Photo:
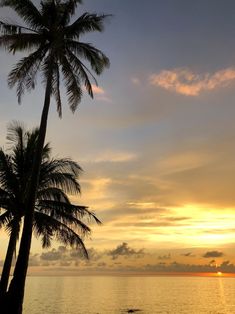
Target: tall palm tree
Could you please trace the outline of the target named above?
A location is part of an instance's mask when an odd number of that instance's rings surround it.
[[[44,146],[36,201],[33,227],[36,237],[41,236],[43,248],[51,246],[51,239],[54,237],[65,245],[69,245],[79,247],[87,258],[87,252],[83,242],[84,236],[90,233],[90,228],[83,222],[84,218],[94,219],[97,223],[101,222],[84,206],[72,205],[66,193],[80,193],[80,187],[77,179],[81,169],[77,163],[69,159],[54,159],[50,158],[51,147],[48,144]],[[16,243],[19,236],[21,222],[25,214],[25,200],[27,185],[32,169],[32,162],[39,130],[35,129],[31,132],[26,132],[23,126],[17,123],[14,123],[9,126],[7,137],[11,144],[9,155],[0,148],[0,208],[3,212],[0,216],[0,227],[4,226],[10,235],[10,238],[2,273],[0,285],[0,296],[3,297],[7,288],[13,256],[16,248]]]
[[[83,1],[79,0],[41,0],[39,9],[29,0],[1,0],[2,6],[8,6],[17,12],[27,26],[8,23],[0,21],[0,30],[2,34],[0,37],[0,46],[4,47],[10,52],[22,51],[26,50],[31,52],[29,55],[19,61],[10,73],[8,82],[10,87],[17,85],[17,92],[19,103],[26,88],[28,90],[35,88],[37,72],[41,71],[45,88],[44,104],[41,118],[37,148],[34,159],[33,168],[27,202],[25,220],[19,252],[19,254],[16,264],[14,276],[9,289],[9,297],[13,302],[9,303],[15,308],[10,311],[17,314],[21,313],[24,291],[31,241],[36,193],[38,184],[40,167],[47,126],[47,121],[50,104],[51,96],[54,96],[57,104],[57,109],[60,116],[62,107],[60,93],[60,82],[62,74],[67,92],[68,102],[72,111],[75,111],[79,102],[81,101],[83,84],[89,95],[93,98],[92,86],[90,82],[90,77],[96,82],[94,75],[93,77],[92,70],[98,75],[102,73],[105,68],[109,66],[109,61],[105,54],[90,44],[81,41],[81,37],[86,33],[94,31],[102,32],[107,15],[101,15],[85,13],[70,23],[72,17],[75,13],[77,5]]]

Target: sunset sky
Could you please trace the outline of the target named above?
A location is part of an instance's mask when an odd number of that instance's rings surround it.
[[[33,240],[31,264],[37,272],[81,271],[186,271],[193,272],[215,270],[222,264],[222,270],[235,273],[235,69],[235,2],[231,0],[200,0],[194,1],[176,0],[84,0],[84,4],[77,11],[78,16],[85,11],[114,14],[107,22],[105,32],[84,37],[83,41],[92,42],[109,56],[112,66],[98,79],[99,87],[94,87],[95,97],[92,101],[86,94],[74,116],[65,105],[62,119],[58,118],[54,102],[51,106],[47,139],[52,144],[54,156],[70,157],[79,162],[84,171],[81,177],[82,196],[78,198],[72,197],[73,202],[87,205],[104,222],[101,227],[92,226],[92,239],[85,241],[91,256],[90,262],[82,261],[77,251],[63,248],[56,242],[50,250],[42,250],[38,240]],[[39,123],[43,100],[43,89],[40,84],[40,76],[35,91],[24,96],[21,107],[17,103],[15,91],[8,88],[6,81],[8,72],[21,55],[10,56],[1,50],[0,67],[0,145],[6,147],[6,125],[13,120],[24,121],[29,128]],[[8,235],[1,231],[0,259],[4,258]],[[0,16],[13,22],[17,19],[11,11],[0,8]]]

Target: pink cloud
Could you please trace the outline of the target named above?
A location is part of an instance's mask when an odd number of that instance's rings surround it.
[[[150,84],[160,87],[167,90],[176,92],[176,93],[188,96],[197,96],[203,92],[213,90],[217,88],[227,86],[231,81],[235,80],[235,68],[227,68],[216,72],[212,74],[208,73],[202,74],[198,74],[188,69],[180,68],[170,70],[164,70],[157,74],[150,75]]]
[[[104,89],[95,85],[92,84],[92,89],[94,94],[100,95],[104,95],[105,93]]]

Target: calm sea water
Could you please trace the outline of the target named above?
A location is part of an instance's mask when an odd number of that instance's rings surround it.
[[[127,313],[129,309],[139,309],[138,314],[165,314],[169,313],[174,314],[235,314],[235,278],[181,277],[98,277],[29,277],[27,281],[27,288],[25,298],[24,314],[114,314]]]

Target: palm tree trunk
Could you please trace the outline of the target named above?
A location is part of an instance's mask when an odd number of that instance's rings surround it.
[[[6,255],[2,271],[1,279],[0,284],[0,300],[2,299],[5,294],[6,293],[9,280],[11,265],[12,265],[12,261],[15,249],[16,249],[16,245],[19,234],[20,224],[19,226],[19,221],[18,219],[14,219],[11,233]]]
[[[43,149],[46,134],[48,114],[49,111],[52,81],[52,67],[48,75],[45,96],[38,138],[37,147],[34,160],[31,180],[29,189],[28,200],[27,204],[23,230],[20,244],[19,253],[16,264],[13,276],[6,297],[4,304],[3,314],[22,314],[23,303],[25,284],[31,245],[33,223],[34,217],[34,210],[37,190]]]

